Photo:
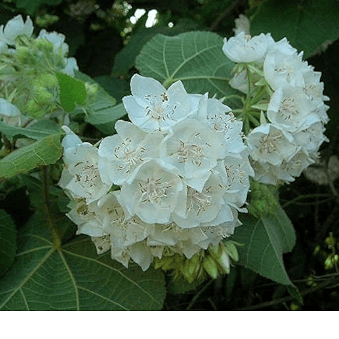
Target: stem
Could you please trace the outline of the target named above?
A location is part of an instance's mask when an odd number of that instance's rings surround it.
[[[41,168],[42,191],[42,192],[45,211],[50,228],[53,238],[53,247],[57,249],[61,249],[61,241],[60,237],[58,233],[58,229],[53,219],[51,208],[51,202],[49,196],[49,187],[48,178],[49,180],[48,166],[43,165]]]
[[[201,290],[200,290],[196,293],[187,307],[186,310],[190,310],[193,306],[197,300],[200,296],[207,288],[213,281],[212,279],[206,283],[202,288]]]
[[[252,310],[262,309],[263,308],[272,306],[289,301],[291,301],[295,299],[295,297],[291,296],[287,296],[282,298],[273,300],[268,302],[264,302],[259,304],[239,309],[238,308],[239,311]],[[305,290],[299,293],[302,295],[306,295],[328,286],[335,282],[337,282],[338,281],[334,279],[330,279],[325,282],[314,287]]]

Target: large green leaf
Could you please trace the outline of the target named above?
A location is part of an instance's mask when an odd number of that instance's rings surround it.
[[[164,279],[163,274],[151,268],[144,272],[133,264],[128,270],[120,264],[112,260],[109,252],[98,256],[89,237],[85,236],[78,236],[73,241],[62,246],[56,245],[50,232],[48,222],[36,214],[31,219],[25,229],[19,233],[19,244],[15,262],[0,282],[0,309],[5,310],[152,310],[161,309],[165,296]],[[62,226],[64,219],[54,218],[54,222]]]
[[[15,255],[17,246],[16,237],[16,229],[13,221],[11,217],[4,210],[0,210],[0,276],[2,276],[6,270],[10,267],[14,260]]]
[[[61,132],[61,128],[57,124],[50,120],[40,120],[35,123],[29,128],[21,128],[5,124],[7,123],[0,122],[0,131],[5,134],[7,138],[11,138],[16,137],[16,138],[25,137],[33,139],[38,140],[55,133]]]
[[[19,148],[0,160],[0,179],[9,178],[21,173],[26,172],[37,167],[37,166],[42,165],[54,164],[62,155],[62,147],[60,141],[61,134],[57,133],[43,138],[27,146]]]
[[[235,64],[227,58],[222,51],[223,40],[219,35],[208,32],[190,32],[180,34],[174,37],[170,37],[159,34],[152,39],[144,46],[136,60],[136,66],[142,76],[152,77],[160,81],[166,86],[178,80],[182,81],[188,93],[199,93],[203,94],[207,92],[212,96],[215,94],[219,98],[237,93],[228,84],[230,77],[230,73]],[[230,100],[226,103],[232,102],[232,107],[237,105]]]
[[[300,51],[304,51],[304,57],[307,58],[312,55],[321,50],[334,41],[339,38],[339,5],[338,1],[326,0],[306,0],[291,1],[269,0],[261,4],[251,20],[251,35],[270,32],[277,41],[286,36],[292,46]]]
[[[187,20],[183,21],[183,20],[171,28],[169,27],[156,27],[144,28],[140,29],[137,33],[132,36],[126,47],[125,47],[116,55],[114,65],[112,71],[112,76],[126,76],[131,68],[135,66],[135,60],[137,56],[140,52],[144,44],[157,34],[161,34],[169,36],[173,36],[186,31],[196,29],[198,25],[195,22]]]
[[[291,222],[282,208],[278,206],[274,214],[267,214],[258,219],[251,216],[247,216],[241,219],[243,225],[237,228],[231,239],[245,245],[238,248],[239,256],[239,264],[244,266],[258,273],[263,276],[282,284],[287,285],[292,285],[284,266],[283,259],[283,253],[292,251],[296,240],[295,232]]]

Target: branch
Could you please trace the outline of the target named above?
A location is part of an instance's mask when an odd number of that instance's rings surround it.
[[[213,22],[209,28],[210,31],[215,31],[221,23],[223,21],[233,12],[233,10],[242,5],[244,5],[244,0],[236,0],[228,7],[227,7],[225,11]]]

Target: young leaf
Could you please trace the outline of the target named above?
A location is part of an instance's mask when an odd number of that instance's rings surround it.
[[[282,284],[287,285],[293,285],[288,276],[283,263],[283,253],[292,251],[296,240],[295,232],[291,222],[282,208],[278,206],[274,215],[270,214],[264,215],[259,219],[249,216],[242,218],[243,225],[237,228],[231,239],[245,245],[238,247],[239,257],[238,263],[258,273],[263,276]]]
[[[53,243],[53,238],[49,231],[49,226],[46,220],[35,214],[31,219],[25,229],[18,234],[19,242],[16,260],[4,278],[0,280],[0,309],[7,310],[156,310],[161,309],[165,297],[164,278],[162,273],[151,268],[144,273],[136,264],[127,269],[120,264],[112,260],[109,252],[98,256],[89,237],[80,236],[70,243],[57,247]],[[54,218],[54,222],[62,225],[63,219]]]
[[[199,93],[203,94],[209,92],[210,98],[215,94],[219,98],[237,93],[228,84],[230,77],[230,73],[235,64],[227,58],[222,51],[223,41],[222,37],[216,34],[208,32],[190,32],[180,34],[174,37],[170,37],[158,34],[145,45],[136,59],[136,67],[143,76],[152,77],[160,81],[166,86],[178,80],[182,81],[188,93]],[[236,101],[232,106],[236,106]],[[232,100],[227,101],[231,104]]]
[[[15,150],[4,158],[0,160],[0,179],[4,179],[12,177],[20,173],[27,172],[35,168],[40,165],[54,164],[62,155],[62,147],[60,141],[61,134],[57,133],[43,138],[27,146]]]
[[[7,214],[4,210],[0,210],[0,259],[1,257],[0,264],[0,275],[1,277],[6,271],[10,267],[14,260],[17,246],[16,237],[16,229],[13,221],[9,214]]]
[[[286,36],[293,47],[297,48],[299,52],[304,50],[304,58],[308,58],[321,50],[339,38],[338,4],[334,1],[312,0],[307,1],[307,5],[304,0],[292,1],[279,1],[270,0],[263,1],[254,15],[251,21],[251,36],[270,32],[277,41]]]
[[[60,102],[62,106],[66,112],[70,112],[74,110],[76,106],[84,103],[87,97],[86,87],[83,81],[79,80],[61,72],[55,72],[58,79],[60,93],[59,94]]]
[[[11,138],[16,137],[16,138],[25,137],[37,140],[39,140],[47,136],[61,131],[60,127],[52,121],[48,120],[40,120],[34,124],[29,128],[23,128],[7,125],[6,123],[0,122],[0,132],[4,133],[7,138]]]

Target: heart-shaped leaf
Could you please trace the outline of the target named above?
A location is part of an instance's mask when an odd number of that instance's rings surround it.
[[[49,227],[49,221],[39,215],[33,215],[26,228],[18,234],[19,244],[15,262],[7,273],[0,281],[0,309],[7,310],[152,310],[161,309],[165,296],[164,279],[163,274],[151,268],[144,273],[136,264],[127,269],[110,258],[110,253],[106,253],[100,256],[96,254],[95,248],[89,237],[81,236],[64,245],[60,245],[54,240]],[[69,222],[63,216],[54,216],[53,221],[61,227]]]
[[[230,73],[235,64],[227,58],[222,51],[223,41],[222,37],[214,33],[206,32],[189,32],[180,34],[174,37],[170,37],[159,34],[154,37],[144,46],[136,60],[136,66],[141,75],[154,78],[161,82],[166,86],[178,80],[182,81],[188,93],[199,93],[203,94],[209,92],[211,98],[215,94],[218,98],[231,96],[238,93],[227,84],[230,78]],[[226,103],[233,103],[232,108],[236,105],[231,98]]]

